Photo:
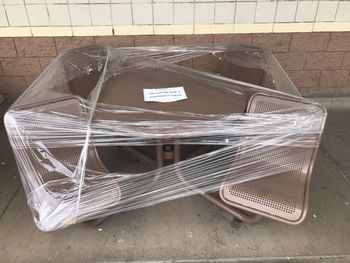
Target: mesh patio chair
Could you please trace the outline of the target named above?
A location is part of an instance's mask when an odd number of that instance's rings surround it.
[[[33,212],[39,228],[44,230],[53,228],[50,221],[54,215],[61,215],[68,224],[76,220],[79,221],[83,218],[95,218],[100,213],[101,209],[105,209],[116,205],[121,200],[121,191],[117,183],[112,181],[106,184],[105,180],[99,180],[98,178],[108,173],[107,168],[102,163],[94,145],[90,144],[87,151],[85,179],[82,187],[79,205],[77,215],[75,204],[79,194],[77,184],[78,183],[74,178],[74,174],[77,167],[82,152],[83,146],[70,146],[70,140],[76,139],[79,134],[74,128],[69,126],[69,118],[73,118],[82,119],[82,126],[86,120],[86,114],[82,100],[78,96],[68,95],[68,96],[56,99],[49,100],[43,103],[39,103],[13,109],[9,114],[16,114],[16,120],[19,126],[23,125],[23,129],[34,129],[36,133],[43,132],[42,138],[39,133],[34,147],[26,148],[22,158],[28,158],[28,163],[31,163],[30,170],[27,170],[27,174],[32,174],[32,178],[28,181],[35,190],[29,194],[28,202],[32,204]],[[58,145],[45,146],[45,139],[52,143],[50,136],[50,132],[43,129],[41,132],[37,127],[61,127],[62,125],[68,129],[62,133],[63,141]],[[28,125],[29,120],[28,115],[30,115],[33,122]],[[83,129],[81,136],[86,136]],[[52,224],[60,220],[52,220]],[[67,119],[63,118],[67,115]]]
[[[223,184],[220,194],[222,201],[231,206],[238,208],[242,210],[290,224],[298,224],[302,222],[306,215],[308,207],[309,186],[316,155],[321,136],[319,134],[314,147],[296,147],[290,148],[281,146],[275,147],[268,153],[263,153],[255,152],[258,158],[263,158],[280,165],[292,167],[291,171],[260,179],[234,185],[227,185]],[[307,114],[304,108],[305,103],[297,100],[276,97],[267,95],[258,94],[251,97],[247,110],[248,113],[265,113],[280,114],[296,113],[303,114]],[[319,120],[316,128],[322,131],[325,123],[325,114],[326,110],[320,105],[314,106],[314,117]],[[244,155],[248,154],[243,151],[238,155]],[[307,140],[308,133],[302,136]]]

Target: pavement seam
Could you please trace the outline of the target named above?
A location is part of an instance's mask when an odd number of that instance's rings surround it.
[[[4,209],[0,215],[0,220],[2,217],[10,206],[12,202],[18,193],[21,187],[21,186],[20,184],[16,191],[13,195]]]
[[[340,174],[349,187],[350,187],[350,179],[347,174],[342,171],[339,167],[333,160],[331,157],[331,156],[321,145],[320,149],[326,158],[329,162],[331,166],[335,169],[338,174]]]

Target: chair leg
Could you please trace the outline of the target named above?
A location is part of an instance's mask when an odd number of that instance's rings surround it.
[[[98,226],[104,222],[108,217],[101,217],[103,218],[99,218],[86,221],[82,222],[82,224],[92,227]]]
[[[235,218],[243,222],[250,223],[255,223],[259,221],[262,217],[261,216],[256,214],[252,215],[248,215],[243,212],[240,210],[229,205],[225,203],[219,198],[218,198],[211,194],[207,193],[201,193],[200,195],[204,198],[220,208],[231,215]],[[181,158],[180,155],[180,146],[178,142],[174,145],[174,163],[175,163],[179,162]],[[190,191],[195,191],[196,189],[195,187],[186,182],[178,168],[176,167],[177,176],[179,177],[181,181],[185,183]]]
[[[207,193],[204,193],[200,195],[207,200],[220,208],[231,215],[235,218],[243,222],[252,224],[257,222],[261,220],[262,216],[256,214],[250,215],[248,215],[242,211],[229,205],[225,203],[219,198],[211,194]]]

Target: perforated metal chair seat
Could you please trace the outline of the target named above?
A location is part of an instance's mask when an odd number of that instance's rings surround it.
[[[301,147],[273,147],[269,150],[265,150],[262,152],[246,153],[243,148],[238,155],[252,158],[263,159],[267,162],[274,163],[283,167],[288,167],[288,171],[263,178],[234,185],[227,185],[223,184],[220,194],[221,199],[226,203],[237,208],[290,224],[297,224],[302,222],[306,215],[308,206],[308,201],[309,187],[314,161],[318,146],[317,141],[313,148]],[[308,114],[305,109],[305,103],[295,100],[257,94],[251,98],[247,110],[248,113],[266,113],[279,114],[278,111],[285,113],[295,113]],[[317,105],[313,105],[315,110],[314,117],[320,119],[316,124],[321,131],[323,128],[325,120],[325,109],[321,106]],[[318,141],[321,139],[319,135]]]

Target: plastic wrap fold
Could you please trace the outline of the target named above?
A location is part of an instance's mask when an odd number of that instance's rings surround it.
[[[293,84],[269,51],[247,46],[229,45],[227,46],[123,48],[116,49],[97,46],[68,50],[58,56],[14,104],[5,115],[5,124],[21,176],[27,199],[37,225],[42,231],[52,231],[79,222],[94,219],[191,195],[219,191],[225,185],[235,184],[300,169],[290,161],[306,157],[304,153],[314,156],[318,146],[326,114],[323,108],[318,104],[300,97]],[[172,88],[182,86],[188,99],[171,102],[144,102],[144,89]]]

